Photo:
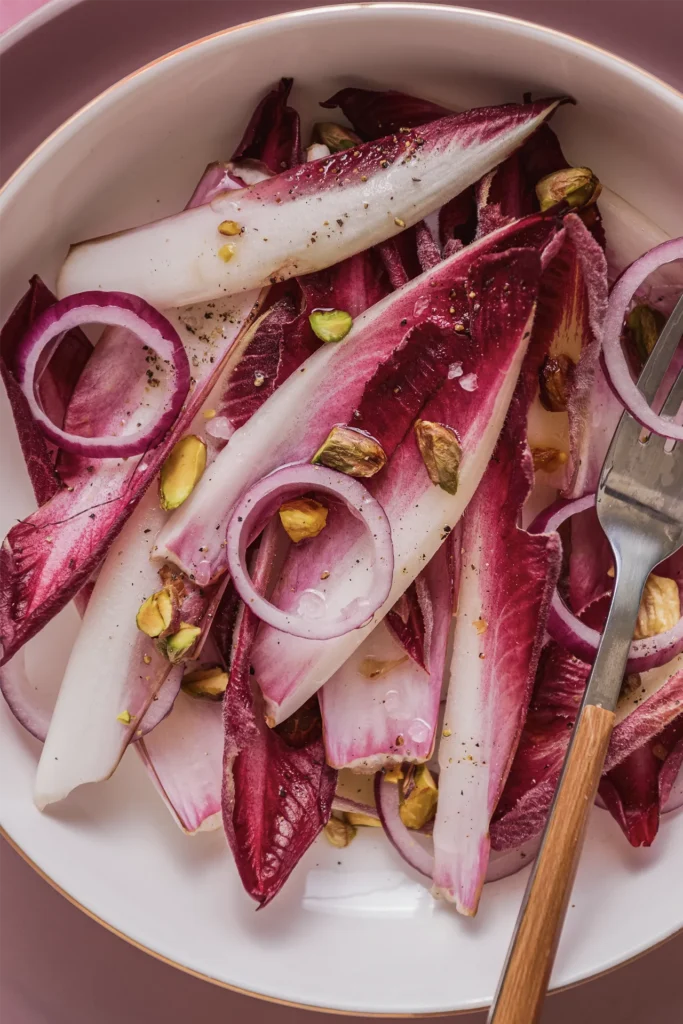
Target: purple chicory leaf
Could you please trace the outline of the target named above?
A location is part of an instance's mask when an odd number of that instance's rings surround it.
[[[600,526],[595,509],[589,509],[572,517],[570,525],[571,539],[569,558],[569,605],[575,614],[580,614],[592,604],[613,590],[613,579],[607,575],[614,563],[613,557],[609,543]],[[604,625],[604,619],[597,628],[601,631]]]
[[[489,824],[504,787],[520,738],[532,690],[550,602],[559,575],[562,553],[557,534],[531,535],[517,526],[533,481],[532,459],[526,440],[526,420],[547,338],[535,329],[508,417],[493,457],[463,518],[458,608],[442,737],[439,748],[439,801],[434,831],[435,853],[434,882],[436,889],[468,917],[476,913],[490,855]]]
[[[179,826],[189,834],[219,828],[221,823],[221,783],[223,748],[222,703],[192,697],[181,690],[178,694],[173,710],[154,730],[134,744],[154,784]]]
[[[662,732],[637,748],[626,758],[602,777],[598,793],[633,847],[650,846],[656,837],[659,825],[660,813],[683,761],[683,711]]]
[[[328,109],[340,108],[360,136],[367,140],[372,140],[399,132],[401,128],[414,128],[451,115],[452,111],[438,104],[394,90],[372,90],[350,87],[339,91],[327,100],[320,103],[321,107]]]
[[[448,379],[448,367],[457,358],[459,343],[450,324],[428,321],[413,328],[385,362],[381,364],[366,385],[362,397],[354,410],[350,425],[368,434],[379,442],[387,457],[391,456],[413,425],[423,407]]]
[[[518,747],[509,772],[506,784],[495,811],[490,828],[491,845],[494,850],[514,849],[540,833],[545,823],[590,669],[556,644],[550,641],[544,648],[540,659],[530,705]]]
[[[455,550],[450,538],[442,545],[412,586],[420,598],[422,631],[420,640],[427,668],[408,656],[387,627],[387,620],[381,622],[319,692],[324,725],[325,749],[328,763],[337,768],[349,767],[357,771],[373,772],[389,764],[407,761],[425,761],[431,756],[438,719],[447,644],[452,618]]]
[[[239,161],[247,159],[259,161],[275,174],[301,163],[300,138],[300,124],[298,112],[287,104],[293,82],[292,78],[282,78],[276,87],[271,90],[258,104],[232,157],[232,161]]]
[[[231,679],[223,702],[225,738],[222,803],[224,828],[245,890],[263,907],[277,895],[301,857],[329,820],[336,787],[336,772],[326,764],[321,733],[314,732],[299,745],[291,747],[284,737],[266,726],[260,695],[250,665],[251,652],[259,623],[251,611],[244,607],[237,629],[231,665]],[[262,537],[253,574],[254,584],[262,591],[266,590],[273,560],[276,532],[268,528]]]
[[[376,142],[367,143],[297,167],[241,191],[228,191],[211,203],[152,224],[73,246],[61,270],[59,285],[60,296],[92,288],[130,291],[159,307],[203,301],[317,271],[390,238],[424,218],[510,155],[563,101],[550,99],[522,105],[515,104],[471,110]],[[219,227],[229,221],[241,228],[226,244]]]
[[[277,285],[273,290],[276,294],[272,305],[261,317],[248,344],[248,348],[230,380],[219,414],[227,417],[235,428],[242,426],[267,399],[321,344],[310,326],[309,317],[313,310],[320,308],[342,309],[355,318],[386,295],[391,290],[378,255],[371,250],[356,255],[328,269],[290,281],[285,286]]]
[[[505,789],[499,802],[491,826],[491,840],[494,849],[511,849],[540,832],[544,825],[585,688],[590,668],[551,641],[543,650],[529,712]],[[628,678],[617,706],[616,723],[605,762],[605,774],[622,782],[631,777],[635,789],[646,786],[648,781],[641,779],[638,771],[648,764],[648,755],[634,756],[681,717],[683,710],[683,654],[667,665],[644,673],[635,679]],[[611,772],[628,761],[627,768],[613,776]]]
[[[432,302],[440,304],[439,281],[449,281],[446,293],[457,318],[466,318],[469,330],[453,331],[461,346],[453,355],[463,365],[464,377],[448,379],[420,412],[423,422],[445,425],[458,438],[460,461],[455,495],[431,482],[413,430],[405,437],[385,469],[369,482],[369,488],[387,513],[391,527],[395,562],[394,581],[389,597],[367,626],[324,643],[289,636],[285,645],[277,631],[265,625],[259,633],[252,657],[271,717],[277,722],[288,715],[322,685],[336,671],[391,608],[445,539],[445,528],[453,529],[480,481],[494,447],[514,389],[527,346],[540,267],[539,254],[533,249],[512,249],[500,254],[488,253],[471,262],[465,280],[446,262],[430,273]],[[324,594],[330,614],[337,612],[363,588],[366,551],[350,533],[330,529],[308,547],[291,549],[272,599],[280,608],[296,607],[302,591],[312,586]],[[320,581],[320,565],[333,566],[330,578]],[[462,265],[469,250],[452,258]]]

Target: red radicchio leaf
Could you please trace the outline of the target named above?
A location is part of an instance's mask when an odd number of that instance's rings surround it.
[[[402,343],[377,370],[366,386],[361,399],[351,421],[351,425],[368,433],[380,443],[387,457],[391,456],[413,425],[422,408],[446,381],[449,366],[458,350],[458,339],[449,323],[428,321],[410,330]]]
[[[632,846],[650,846],[656,836],[659,827],[660,811],[668,796],[683,761],[683,715],[679,715],[663,731],[629,755],[625,760],[603,776],[599,789],[599,793],[610,812],[622,829]]]
[[[538,370],[549,340],[542,335],[533,334],[501,436],[480,484],[463,516],[460,549],[461,584],[443,732],[439,753],[440,795],[434,831],[435,847],[434,884],[466,914],[475,914],[489,859],[489,823],[505,784],[521,735],[537,668],[550,602],[560,570],[562,550],[555,534],[533,535],[519,528],[521,511],[533,484],[532,458],[526,439],[527,413],[536,389]]]
[[[18,347],[28,329],[39,315],[55,302],[55,298],[39,277],[33,276],[27,291],[15,308],[0,333],[0,371],[12,410],[24,458],[38,504],[43,505],[63,486],[55,467],[55,449],[48,443],[41,429],[35,424],[26,399],[14,375],[15,358]],[[66,333],[54,350],[48,353],[42,370],[37,375],[39,380],[38,391],[42,407],[57,425],[63,426],[65,410],[74,387],[92,350],[91,344],[80,329],[76,328]]]
[[[426,669],[425,660],[425,626],[416,586],[417,581],[413,581],[409,587],[394,606],[388,613],[385,621],[393,634],[409,655],[417,664]]]
[[[300,147],[300,123],[297,111],[286,104],[294,81],[290,78],[282,78],[278,85],[263,98],[255,110],[241,140],[232,157],[233,161],[251,159],[260,161],[276,174],[301,162]]]
[[[242,426],[267,399],[321,344],[310,327],[309,316],[315,308],[336,308],[345,310],[354,318],[385,296],[391,290],[378,255],[371,250],[356,255],[328,269],[287,282],[284,286],[275,286],[276,298],[262,319],[244,355],[232,375],[219,413],[228,418],[235,428]]]
[[[452,113],[452,111],[437,104],[394,90],[378,91],[350,87],[341,90],[319,105],[327,109],[341,108],[344,115],[363,139],[370,140],[398,132],[402,128],[411,128],[437,120]]]
[[[622,829],[631,846],[651,846],[659,828],[659,813],[671,790],[683,758],[683,716],[679,716],[671,725],[641,746],[623,762],[601,777],[599,792],[609,812]]]
[[[310,722],[303,728],[300,708],[297,723],[283,723],[282,732],[266,726],[263,701],[250,668],[250,656],[260,621],[245,606],[237,630],[228,688],[224,702],[225,748],[222,806],[224,827],[245,890],[262,906],[267,905],[278,893],[302,856],[329,820],[336,788],[337,772],[326,764],[321,730]],[[253,579],[258,589],[265,590],[273,559],[274,531],[266,530],[259,549]]]
[[[590,668],[551,641],[542,651],[528,714],[506,784],[491,822],[491,846],[497,850],[514,848],[538,834],[543,828],[561,769],[573,726],[583,695]]]

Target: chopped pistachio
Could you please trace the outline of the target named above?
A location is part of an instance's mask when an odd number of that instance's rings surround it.
[[[382,659],[372,656],[368,656],[363,659],[359,666],[359,673],[366,678],[372,680],[384,677],[394,669],[408,660],[408,654],[395,659]]]
[[[197,435],[187,435],[176,443],[161,468],[159,488],[161,508],[168,511],[178,508],[190,495],[203,473],[206,466],[207,451],[206,444]]]
[[[201,628],[190,624],[181,622],[179,630],[168,637],[165,642],[165,653],[169,660],[174,663],[182,659],[194,645],[201,633]]]
[[[403,822],[407,827],[414,829],[420,829],[433,818],[436,812],[438,797],[438,789],[429,769],[424,765],[418,765],[403,784],[404,798],[400,805],[400,815]]]
[[[346,812],[346,819],[350,824],[355,826],[382,827],[379,818],[375,818],[369,815],[357,812]]]
[[[353,824],[348,821],[345,815],[342,817],[331,817],[323,830],[326,838],[334,847],[343,848],[349,845],[356,835],[357,831]]]
[[[143,657],[143,661],[146,665],[150,664],[152,659],[150,655],[148,654],[144,654]]]
[[[559,355],[554,357],[546,357],[539,373],[539,396],[541,404],[546,410],[553,412],[567,411],[568,406],[569,394],[575,368],[575,362],[567,355]]]
[[[681,611],[679,589],[675,580],[651,573],[646,582],[641,600],[636,627],[633,636],[635,640],[645,639],[667,631],[673,627],[681,619]]]
[[[405,222],[402,218],[396,217],[395,216],[394,221],[395,225],[401,228],[405,228]]]
[[[449,427],[442,424],[419,419],[415,424],[415,431],[419,449],[430,479],[448,493],[453,495],[457,492],[461,449],[454,431]]]
[[[196,669],[184,675],[182,681],[182,689],[192,696],[214,700],[219,700],[223,697],[229,681],[229,675],[222,667],[216,666],[211,668],[201,669]]]
[[[132,717],[129,711],[126,709],[121,712],[120,714],[116,716],[118,721],[122,722],[124,724],[128,724],[132,721]]]
[[[360,137],[349,128],[332,122],[319,122],[314,125],[313,132],[313,140],[327,146],[331,153],[337,152],[352,148],[361,143]]]
[[[354,320],[348,312],[340,310],[330,310],[316,309],[309,315],[309,322],[314,333],[323,343],[338,343],[350,332]]]
[[[167,588],[163,588],[144,600],[139,609],[136,616],[136,622],[138,629],[152,638],[160,636],[171,625],[174,609],[173,597]]]
[[[218,251],[218,255],[220,259],[227,263],[231,260],[234,255],[236,250],[234,245],[227,243],[219,247]]]
[[[216,415],[216,409],[212,408],[204,410],[203,414],[204,418],[208,420],[213,419]]]
[[[365,478],[372,477],[386,465],[386,455],[381,445],[368,434],[355,428],[343,426],[334,426],[330,432],[326,440],[314,456],[312,461],[355,477]]]
[[[325,527],[329,509],[313,499],[302,498],[283,503],[279,509],[280,521],[291,540],[297,543],[302,540],[316,537]]]
[[[642,365],[651,353],[657,341],[665,322],[665,318],[660,312],[644,304],[640,304],[634,307],[628,315],[626,323],[629,338]]]
[[[570,167],[552,173],[540,179],[536,186],[536,193],[542,212],[548,209],[565,200],[571,208],[580,208],[594,203],[600,194],[602,187],[599,181],[590,168],[584,167]]]
[[[483,634],[488,629],[488,623],[484,618],[480,618],[473,621],[473,625],[478,635]]]
[[[225,236],[234,236],[240,234],[242,229],[240,224],[233,220],[224,220],[218,225],[218,232]]]
[[[567,453],[555,448],[539,447],[532,447],[531,451],[534,469],[549,473],[551,473],[567,463],[568,458]]]

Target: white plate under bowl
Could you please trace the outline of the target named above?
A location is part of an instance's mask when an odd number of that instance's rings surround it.
[[[457,107],[519,99],[522,93],[572,93],[579,105],[561,110],[555,122],[570,160],[592,166],[602,179],[671,234],[682,234],[683,97],[673,89],[605,52],[546,29],[478,12],[441,7],[382,4],[308,10],[248,25],[191,44],[122,81],[77,114],[43,144],[11,179],[0,196],[2,247],[0,314],[3,321],[35,271],[52,284],[69,242],[181,209],[206,163],[228,154],[257,98],[281,74],[296,75],[295,102],[310,122],[317,101],[348,84],[402,88]],[[9,837],[52,882],[104,923],[159,957],[230,987],[294,1004],[370,1014],[422,1015],[481,1007],[491,999],[525,881],[524,873],[486,887],[478,918],[466,921],[434,901],[378,833],[370,830],[342,852],[320,841],[310,850],[273,906],[258,914],[242,890],[220,833],[185,838],[176,828],[134,758],[128,755],[109,783],[80,790],[42,816],[32,805],[31,793],[38,748],[0,707],[0,817]],[[610,968],[663,940],[683,926],[683,813],[669,815],[652,850],[631,850],[607,813],[595,811],[553,977],[553,986],[567,985]],[[4,399],[1,532],[34,506]],[[76,628],[76,616],[67,610],[29,646],[35,672],[60,672]]]

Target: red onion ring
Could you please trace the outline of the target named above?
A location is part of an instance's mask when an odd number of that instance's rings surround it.
[[[258,618],[280,631],[299,637],[322,640],[338,637],[366,624],[387,599],[392,586],[394,560],[390,525],[383,508],[359,480],[323,466],[306,463],[298,463],[283,467],[267,475],[242,495],[232,514],[226,534],[228,563],[233,582],[240,596]],[[374,542],[373,583],[370,593],[353,599],[336,618],[310,618],[281,610],[266,599],[255,589],[246,565],[246,549],[261,529],[265,520],[275,512],[283,500],[309,491],[323,492],[343,501],[351,513],[363,522]]]
[[[387,781],[383,773],[379,771],[375,777],[375,798],[380,820],[390,842],[405,861],[416,870],[431,880],[434,872],[434,853],[416,838],[415,832],[407,828],[400,816],[399,784]]]
[[[422,843],[416,837],[416,832],[407,828],[400,816],[400,804],[399,785],[386,780],[382,772],[378,772],[375,777],[375,796],[380,820],[390,842],[405,861],[412,867],[432,881],[434,868],[434,857],[430,846]],[[530,864],[538,851],[542,836],[540,834],[518,847],[504,851],[491,851],[485,881],[487,883],[497,881],[513,874]]]
[[[565,603],[556,588],[552,598],[546,628],[551,638],[562,645],[576,657],[589,664],[593,661],[600,641],[601,634],[578,619]],[[667,663],[683,650],[683,616],[676,625],[667,631],[650,638],[632,641],[626,671],[634,673],[647,671]],[[557,502],[539,514],[528,528],[529,533],[556,532],[565,519],[595,506],[595,495],[591,494],[575,500]]]
[[[41,742],[45,742],[52,714],[54,699],[43,693],[32,682],[27,672],[25,660],[25,651],[23,647],[16,655],[0,668],[0,690],[10,710],[18,722],[33,736]],[[133,737],[135,741],[151,732],[171,711],[180,688],[184,667],[180,665],[173,668],[162,685],[157,695],[157,699],[152,701]]]
[[[332,805],[332,811],[347,812],[361,814],[379,821],[379,815],[375,807],[352,799],[335,795]]]
[[[163,315],[141,298],[127,293],[90,291],[69,296],[55,303],[39,316],[22,341],[17,356],[18,379],[35,419],[47,437],[61,449],[93,458],[123,458],[143,453],[164,435],[177,419],[190,388],[190,368],[187,354],[176,330]],[[138,432],[121,436],[86,437],[65,431],[53,423],[39,404],[36,395],[36,373],[40,356],[57,336],[68,330],[89,323],[96,323],[122,327],[132,332],[161,358],[171,364],[173,381],[165,407],[157,418]]]
[[[683,440],[683,425],[662,417],[651,408],[633,380],[621,344],[623,322],[634,294],[648,276],[664,264],[683,258],[683,238],[676,238],[660,244],[638,259],[625,270],[612,289],[603,328],[603,342],[602,353],[606,370],[612,386],[620,400],[627,410],[642,426],[655,433],[671,439]]]

